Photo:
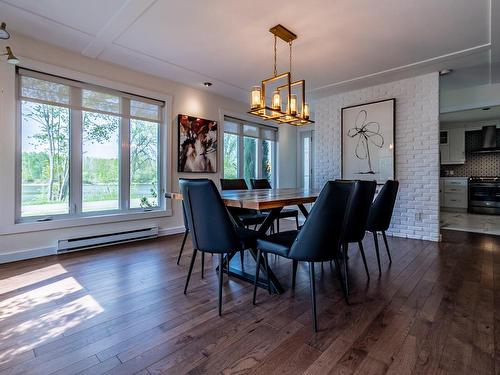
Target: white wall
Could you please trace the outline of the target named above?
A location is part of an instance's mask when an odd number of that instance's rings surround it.
[[[110,81],[163,95],[172,97],[172,109],[169,121],[171,131],[169,135],[170,157],[170,185],[167,190],[178,191],[178,177],[208,177],[217,181],[222,175],[222,159],[220,154],[218,174],[180,174],[176,173],[177,137],[176,117],[180,113],[219,121],[221,113],[229,112],[233,115],[247,112],[247,104],[213,94],[204,89],[197,89],[165,79],[135,71],[112,64],[88,58],[72,52],[19,35],[14,35],[8,43],[18,56],[29,65],[46,66],[56,71],[72,70],[82,74],[94,76],[105,81]],[[53,253],[58,239],[70,238],[76,235],[84,235],[136,228],[157,224],[163,234],[183,231],[181,213],[178,202],[173,207],[173,215],[147,219],[94,225],[77,226],[66,228],[37,231],[31,231],[32,227],[15,225],[15,123],[16,119],[15,106],[15,68],[1,61],[0,69],[0,145],[0,261],[44,254]],[[279,138],[283,145],[283,152],[289,153],[289,144],[293,145],[294,149],[290,154],[294,156],[296,140],[293,129],[280,131]],[[290,185],[288,178],[296,179],[283,172],[290,168],[286,165],[279,169],[285,185]],[[295,174],[295,159],[291,159],[292,168]]]
[[[315,167],[315,181],[319,188],[328,180],[341,177],[341,133],[340,114],[343,107],[396,97],[395,157],[396,169],[396,178],[401,183],[391,227],[389,233],[397,236],[437,241],[439,237],[439,80],[438,72],[421,76],[318,99],[315,103],[316,126],[314,139],[316,152]]]

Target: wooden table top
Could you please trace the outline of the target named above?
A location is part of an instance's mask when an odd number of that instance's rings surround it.
[[[311,203],[315,201],[319,195],[319,191],[308,189],[284,188],[282,189],[267,189],[245,190],[226,190],[221,192],[221,196],[226,206],[260,210],[276,208],[293,205]],[[182,193],[167,193],[166,196],[171,199],[182,200]]]

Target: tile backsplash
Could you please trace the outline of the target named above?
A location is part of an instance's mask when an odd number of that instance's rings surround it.
[[[479,176],[483,177],[500,176],[500,153],[482,154],[475,154],[470,151],[480,148],[482,143],[482,133],[480,129],[476,131],[465,131],[465,140],[466,162],[460,165],[441,165],[441,176],[447,176],[452,172],[454,176],[465,176],[463,177]],[[497,128],[497,144],[500,145],[500,130]]]

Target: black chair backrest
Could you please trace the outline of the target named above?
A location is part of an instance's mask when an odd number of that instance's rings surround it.
[[[187,217],[186,209],[184,201],[182,201],[183,219],[185,230],[189,230],[188,218]]]
[[[356,181],[356,182],[351,199],[351,204],[348,215],[346,219],[345,228],[342,238],[342,241],[348,243],[362,241],[365,234],[367,221],[369,213],[373,200],[377,186],[376,181]],[[341,183],[349,183],[354,181],[338,181]]]
[[[250,180],[252,188],[253,189],[270,189],[272,188],[270,182],[266,179],[252,179]]]
[[[311,211],[290,250],[289,257],[301,261],[326,261],[331,260],[339,248],[342,233],[348,212],[348,208],[355,183],[342,183],[334,181],[328,181],[323,188]]]
[[[215,185],[210,179],[180,179],[179,182],[181,191],[185,205],[188,221],[188,225],[192,236],[194,247],[201,251],[206,251],[216,253],[226,253],[240,250],[241,245],[234,225],[230,218],[225,206]]]
[[[221,186],[221,190],[248,190],[247,182],[243,179],[220,179]]]
[[[397,195],[399,184],[399,182],[394,180],[388,180],[381,189],[370,209],[367,224],[367,231],[385,231],[389,228]]]

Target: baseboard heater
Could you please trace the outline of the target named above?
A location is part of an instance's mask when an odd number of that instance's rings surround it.
[[[144,239],[154,238],[158,236],[158,227],[152,227],[150,228],[146,228],[106,234],[91,236],[81,237],[63,240],[59,240],[58,243],[57,253],[65,253],[80,250],[98,247],[107,246],[114,244],[129,242]]]

